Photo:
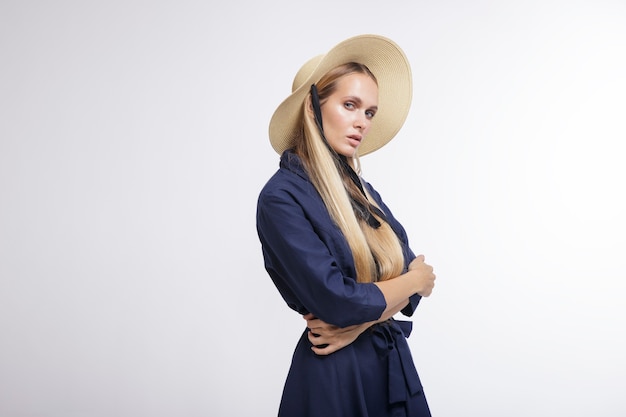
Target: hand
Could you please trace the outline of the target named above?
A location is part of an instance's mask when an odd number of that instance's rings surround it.
[[[418,294],[424,297],[427,297],[431,294],[435,284],[434,282],[436,277],[433,271],[433,267],[429,265],[424,262],[425,258],[424,255],[419,255],[410,263],[408,267],[409,271],[414,271],[418,274],[419,286]]]
[[[337,351],[352,343],[359,335],[369,327],[369,324],[354,325],[343,328],[331,325],[316,318],[313,314],[309,313],[302,317],[307,321],[307,326],[309,330],[308,335],[308,339],[313,345],[312,349],[315,354],[320,355],[328,355]]]

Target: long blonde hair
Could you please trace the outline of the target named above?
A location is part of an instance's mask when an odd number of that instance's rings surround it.
[[[355,184],[337,167],[336,160],[322,138],[311,111],[311,95],[309,94],[304,102],[302,114],[303,121],[301,134],[297,141],[295,150],[302,160],[312,182],[319,193],[331,217],[343,234],[351,250],[356,270],[358,282],[370,282],[386,280],[400,275],[404,268],[403,252],[396,234],[384,220],[376,216],[382,225],[374,229],[355,213],[350,199],[360,201],[366,207],[370,204],[377,206],[367,191],[367,201]],[[356,63],[348,63],[331,70],[316,83],[321,105],[336,90],[338,81],[349,74],[358,73],[369,75],[376,83],[376,79],[366,66]],[[354,157],[354,166],[360,171],[358,156]]]

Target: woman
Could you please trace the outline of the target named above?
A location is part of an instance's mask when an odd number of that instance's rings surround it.
[[[392,316],[399,312],[411,316],[422,297],[430,295],[434,285],[433,269],[411,251],[405,231],[371,185],[359,178],[359,156],[376,150],[393,138],[406,118],[410,104],[412,83],[409,64],[402,50],[389,39],[371,34],[346,39],[326,53],[307,62],[296,75],[291,95],[275,110],[269,128],[271,145],[281,155],[280,168],[260,192],[257,210],[257,226],[267,271],[287,304],[306,318],[307,327],[297,345],[283,393],[279,415],[286,417],[338,417],[431,416],[406,340],[411,330],[411,322],[394,320]]]

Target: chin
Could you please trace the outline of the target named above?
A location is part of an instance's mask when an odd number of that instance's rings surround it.
[[[340,155],[342,155],[346,157],[347,158],[352,158],[356,156],[358,152],[358,148],[349,148],[344,151],[340,152]]]

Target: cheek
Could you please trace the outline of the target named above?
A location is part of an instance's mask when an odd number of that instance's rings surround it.
[[[324,121],[325,129],[331,130],[335,130],[340,127],[344,118],[342,117],[340,109],[334,108],[329,108],[322,116]]]

